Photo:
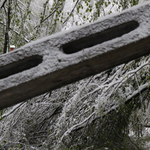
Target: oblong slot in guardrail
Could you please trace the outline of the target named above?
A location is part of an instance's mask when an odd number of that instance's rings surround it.
[[[19,62],[14,62],[10,64],[0,67],[0,79],[6,78],[7,77],[11,75],[13,75],[18,73],[32,68],[37,66],[42,62],[43,58],[42,56],[36,55],[35,56],[31,56],[18,61]]]
[[[95,45],[100,44],[107,41],[111,40],[115,38],[120,37],[123,35],[128,33],[134,30],[138,27],[139,27],[139,23],[138,22],[133,20],[134,21],[130,21],[119,25],[105,30],[101,32],[94,34],[90,35],[86,37],[81,38],[77,40],[67,43],[62,46],[63,52],[66,54],[70,54],[75,53],[84,49],[87,48],[91,47]]]

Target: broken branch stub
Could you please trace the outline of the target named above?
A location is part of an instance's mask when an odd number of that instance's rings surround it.
[[[150,3],[145,3],[145,4],[134,7],[119,14],[107,17],[90,24],[85,25],[60,33],[32,42],[12,52],[0,56],[0,109],[8,107],[51,90],[53,90],[82,79],[101,72],[108,69],[150,53]]]

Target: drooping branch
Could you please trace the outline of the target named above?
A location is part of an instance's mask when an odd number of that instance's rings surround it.
[[[80,123],[73,126],[66,131],[61,138],[61,140],[59,142],[61,143],[62,142],[64,137],[68,136],[70,133],[74,131],[82,128],[86,126],[88,121],[88,124],[91,119],[92,121],[93,116],[94,118],[95,112],[94,112],[90,115],[84,120]]]
[[[137,90],[136,90],[123,101],[125,102],[120,102],[122,103],[116,101],[116,103],[111,104],[109,108],[110,109],[104,109],[100,116],[99,115],[92,118],[92,120],[88,121],[89,119],[89,117],[85,118],[85,120],[82,122],[80,122],[67,129],[67,131],[63,134],[61,138],[61,142],[62,142],[64,137],[69,135],[76,130],[76,131],[81,129],[85,127],[85,125],[86,127],[88,123],[89,125],[91,121],[92,122],[100,118],[102,118],[119,109],[120,105],[124,105],[127,106],[131,101],[135,100],[135,98],[139,97],[139,95],[143,94],[145,91],[149,89],[150,82],[148,82],[142,85],[139,85]],[[146,62],[134,70],[130,71],[129,74],[134,75],[136,75],[134,74],[145,66],[149,64],[148,61],[146,64]],[[141,101],[138,101],[136,105],[139,106],[139,103],[141,103]],[[142,102],[144,102],[145,98],[143,98]],[[83,100],[83,96],[82,99],[79,100],[81,101]],[[138,107],[134,107],[135,110]],[[121,79],[120,81],[123,82]],[[119,84],[121,82],[118,82],[118,83]],[[92,112],[91,116],[93,114]],[[95,111],[94,113],[96,114]],[[94,91],[95,93],[95,90]],[[86,123],[85,121],[86,120]]]
[[[24,102],[21,103],[16,105],[10,110],[6,113],[5,113],[0,117],[3,119],[14,113],[15,111],[23,105],[26,103]]]

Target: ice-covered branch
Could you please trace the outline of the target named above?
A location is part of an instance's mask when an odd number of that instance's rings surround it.
[[[69,15],[63,23],[64,24],[67,22],[73,13],[80,0],[77,0],[73,8],[69,14]]]
[[[10,30],[14,32],[15,34],[20,35],[20,33],[19,32],[15,30],[10,27]],[[27,44],[29,42],[29,40],[21,35],[21,36]],[[2,22],[0,20],[0,24],[4,26],[7,26]]]
[[[21,103],[16,105],[11,108],[13,109],[11,109],[2,115],[1,117],[3,120],[6,116],[7,117],[12,114],[19,108],[27,102],[23,102]]]
[[[39,28],[42,23],[43,23],[54,14],[57,10],[57,8],[54,8],[52,12],[45,18],[41,20],[39,25],[35,26],[34,29]]]
[[[7,1],[8,0],[4,0],[4,1],[1,7],[0,6],[1,10],[5,5],[5,4]]]
[[[95,112],[93,112],[93,113],[86,118],[86,119],[79,123],[75,125],[70,128],[63,134],[61,138],[60,143],[62,142],[64,137],[69,135],[72,131],[79,130],[77,129],[82,128],[88,123],[86,122],[90,123],[90,120],[93,116],[94,118]]]

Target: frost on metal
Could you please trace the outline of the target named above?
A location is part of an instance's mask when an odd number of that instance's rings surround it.
[[[28,44],[12,52],[0,56],[0,109],[13,105],[48,91],[56,89],[68,84],[87,77],[101,72],[108,69],[150,53],[150,3],[145,3],[144,5],[140,5],[132,8],[119,14],[106,17],[91,24],[89,24],[47,37]]]

